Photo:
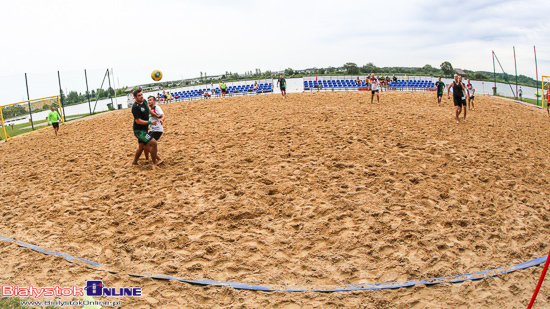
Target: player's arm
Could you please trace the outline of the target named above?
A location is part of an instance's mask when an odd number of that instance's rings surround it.
[[[140,118],[136,118],[135,121],[137,124],[142,125],[147,125],[149,124],[156,125],[157,121],[155,120],[150,121],[146,121]]]
[[[134,106],[132,109],[132,113],[136,123],[139,125],[146,125],[151,124],[155,125],[156,123],[156,121],[146,121],[140,118],[139,107],[137,110]]]
[[[448,87],[448,99],[450,99],[450,89],[454,83],[454,81],[450,83]]]

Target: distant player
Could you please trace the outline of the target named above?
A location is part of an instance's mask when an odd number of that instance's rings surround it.
[[[286,80],[281,73],[279,80],[278,78],[277,84],[278,88],[280,85],[280,88],[283,99],[286,98]]]
[[[458,125],[460,122],[459,117],[464,105],[464,121],[466,118],[466,91],[464,85],[459,78],[459,74],[454,74],[454,81],[449,84],[448,89],[448,99],[450,99],[450,89],[453,88],[453,99],[456,112],[455,117]]]
[[[58,136],[59,124],[60,119],[61,121],[61,117],[57,111],[56,111],[54,106],[51,107],[51,111],[48,115],[48,125],[51,123],[54,129],[55,135]]]
[[[440,106],[441,100],[443,96],[444,92],[445,85],[443,81],[442,83],[441,77],[439,77],[437,83],[436,81],[435,85],[437,89],[437,98],[438,106]]]
[[[371,87],[371,104],[373,104],[374,95],[376,94],[378,105],[380,102],[379,96],[380,86],[380,82],[378,78],[376,78],[374,73],[372,73],[370,78],[369,83]]]
[[[523,92],[521,86],[518,92],[520,100],[524,101],[523,100]]]
[[[154,96],[148,96],[148,102],[150,113],[149,120],[157,122],[155,124],[151,124],[150,127],[149,135],[153,137],[157,142],[157,157],[156,155],[157,162],[157,166],[164,162],[158,155],[158,143],[164,131],[163,126],[166,117],[160,106],[156,104],[156,100]],[[147,148],[144,148],[144,152],[145,154],[146,160],[149,160],[149,152]]]
[[[134,118],[133,127],[134,134],[138,140],[139,145],[136,151],[133,163],[134,165],[138,165],[138,160],[144,149],[147,149],[151,155],[153,163],[153,169],[156,169],[157,161],[157,142],[148,132],[148,124],[156,125],[156,121],[149,120],[149,110],[148,105],[143,102],[143,94],[140,88],[133,91],[135,102],[132,107],[132,113]]]
[[[468,94],[468,109],[474,110],[475,89],[471,83],[470,79],[468,79],[468,83],[467,83],[466,87]]]
[[[219,86],[221,90],[221,95],[223,99],[227,93],[227,86],[223,80],[219,85]]]
[[[549,110],[550,106],[549,108],[550,104],[550,84],[549,87],[547,90],[547,95],[546,93],[547,99],[547,109],[548,115],[550,118],[550,108]]]

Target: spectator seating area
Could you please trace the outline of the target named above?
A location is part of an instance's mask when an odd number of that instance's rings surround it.
[[[221,94],[221,89],[217,87],[213,89],[209,88],[198,89],[192,90],[171,92],[172,96],[175,101],[199,99],[205,97],[205,93],[209,93],[213,96],[219,97]],[[235,86],[228,86],[227,90],[229,96],[236,95],[244,95],[251,94],[266,93],[273,92],[272,83],[266,83],[258,84],[259,88],[254,90],[254,83],[250,84]]]
[[[364,80],[362,80],[360,85],[357,85],[356,80],[351,79],[349,80],[330,80],[308,81],[304,80],[304,90],[315,90],[318,88],[328,90],[343,89],[347,90],[359,88],[363,90],[370,87],[365,84]],[[406,90],[407,88],[410,90],[421,90],[426,91],[435,89],[435,85],[432,81],[422,80],[399,80],[396,82],[390,82],[387,86],[383,85],[382,86],[391,90]]]

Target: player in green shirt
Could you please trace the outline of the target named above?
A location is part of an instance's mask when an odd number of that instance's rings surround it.
[[[445,86],[444,82],[441,81],[441,77],[439,77],[438,82],[435,83],[435,85],[437,89],[437,96],[438,106],[440,106],[441,100],[444,93],[445,87]]]
[[[61,119],[61,118],[58,112],[56,111],[54,106],[51,107],[51,112],[49,113],[47,118],[48,124],[48,125],[51,123],[54,129],[56,136],[58,135],[59,126],[59,122]]]
[[[280,86],[281,91],[283,98],[286,98],[286,80],[281,73],[280,77],[277,82],[277,86]]]
[[[219,85],[219,86],[221,90],[221,95],[223,99],[227,93],[227,87],[224,81],[222,81]]]

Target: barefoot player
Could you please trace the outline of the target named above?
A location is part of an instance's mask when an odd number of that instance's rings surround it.
[[[61,118],[58,112],[56,111],[54,106],[51,107],[51,112],[49,113],[47,118],[48,120],[48,125],[51,123],[54,129],[55,134],[57,137],[58,133],[59,127],[59,122],[61,119]]]
[[[471,83],[470,79],[468,79],[468,83],[467,83],[466,87],[468,94],[468,109],[471,109],[472,111],[475,109],[474,105],[475,93],[475,89]]]
[[[219,82],[219,86],[221,90],[221,95],[223,99],[227,93],[227,86],[223,80],[220,84]]]
[[[278,88],[280,85],[280,88],[283,99],[286,98],[286,80],[281,73],[279,80],[278,78],[277,84]]]
[[[435,85],[437,89],[437,98],[438,106],[440,106],[441,100],[443,96],[444,92],[445,85],[443,81],[442,83],[441,77],[439,77],[437,83],[436,81]]]
[[[373,102],[374,96],[376,93],[378,105],[380,103],[379,96],[380,86],[380,82],[378,78],[376,78],[374,73],[372,73],[369,82],[371,86],[371,105]]]
[[[156,104],[156,98],[153,96],[148,96],[148,103],[150,110],[150,115],[149,119],[151,122],[155,121],[157,124],[151,124],[149,133],[157,142],[157,157],[156,155],[157,162],[157,166],[164,162],[158,155],[158,142],[163,133],[163,125],[166,117],[162,110],[160,106]],[[147,148],[144,148],[144,152],[145,154],[146,160],[149,160],[149,152]]]
[[[133,127],[134,134],[138,140],[139,145],[136,151],[133,163],[134,165],[138,165],[138,159],[145,148],[150,152],[153,163],[153,169],[155,169],[157,164],[157,142],[148,132],[148,125],[151,124],[156,125],[156,121],[149,120],[149,110],[148,105],[143,102],[143,94],[140,88],[133,91],[135,102],[132,107],[132,113],[134,118]]]
[[[459,122],[459,116],[464,105],[464,120],[466,117],[466,103],[465,99],[466,95],[464,84],[460,80],[458,74],[454,74],[454,81],[449,84],[448,89],[448,99],[450,99],[450,89],[453,88],[453,96],[454,104],[456,112],[455,117],[458,125]]]

